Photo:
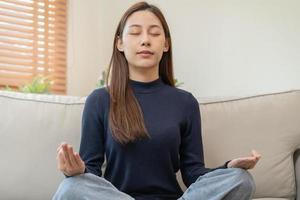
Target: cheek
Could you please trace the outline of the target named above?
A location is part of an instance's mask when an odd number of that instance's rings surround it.
[[[131,43],[126,43],[125,45],[124,43],[123,50],[124,50],[124,54],[127,60],[132,58],[134,55],[134,50],[132,46],[133,45],[128,45]]]
[[[163,38],[162,40],[158,42],[159,46],[158,44],[157,49],[158,56],[162,57],[160,56],[162,56],[164,52],[164,49],[165,45],[164,47],[165,41]]]
[[[157,50],[160,52],[164,50],[166,40],[164,39],[166,38],[161,38],[156,42],[157,46]]]
[[[137,42],[137,40],[132,37],[128,36],[125,36],[123,39],[123,45],[127,47],[134,46]]]
[[[125,55],[130,55],[135,53],[136,52],[135,45],[136,47],[135,42],[136,41],[129,40],[124,40],[124,51]]]

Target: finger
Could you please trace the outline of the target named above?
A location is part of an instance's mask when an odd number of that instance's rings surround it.
[[[62,143],[61,146],[60,144],[56,151],[59,152],[59,151],[62,147]]]
[[[242,164],[242,168],[246,170],[251,169],[252,165],[252,164],[247,163],[243,165]]]
[[[251,165],[250,164],[249,169],[253,169],[255,167],[256,163],[255,163]]]
[[[249,166],[249,169],[253,169],[255,166],[257,162],[258,161],[254,162]]]
[[[251,154],[253,155],[250,157],[255,158],[256,162],[257,161],[261,158],[261,155],[260,155],[254,150],[253,149]]]
[[[252,163],[254,162],[250,160],[244,160],[239,163],[241,166],[242,166],[246,168],[247,167]]]
[[[63,142],[58,146],[57,151],[57,152],[63,147],[61,146],[66,144],[67,143]]]
[[[83,173],[85,172],[85,164],[80,157],[81,156],[77,153],[75,153],[75,156],[77,161],[79,165],[80,172]]]
[[[243,157],[238,159],[239,162],[242,162],[247,161],[245,162],[256,160],[256,158],[252,156],[248,156],[250,157]]]
[[[259,160],[261,157],[261,156],[256,150],[252,150],[252,155],[258,158]]]
[[[247,169],[256,162],[254,157],[246,157],[238,159],[238,161],[237,166],[244,169]]]
[[[65,160],[64,153],[61,151],[60,151],[57,156],[58,162],[58,168],[59,170],[64,171],[65,169]]]
[[[66,144],[62,145],[63,152],[65,157],[65,162],[66,168],[71,169],[72,167],[72,165],[68,151],[68,146],[69,145]]]
[[[257,160],[256,157],[251,157],[247,159],[246,158],[245,162],[252,163],[256,163]]]
[[[76,161],[77,165],[81,167],[85,164],[84,163],[81,158],[79,154],[76,152],[74,154]]]
[[[63,163],[67,162],[66,161],[62,148],[57,154],[57,158],[59,162]]]
[[[232,165],[233,167],[246,168],[249,166],[249,163],[252,163],[256,161],[256,158],[252,156],[248,156],[250,157],[245,157],[237,158],[232,160]]]
[[[256,166],[257,161],[256,157],[255,159],[249,161],[248,164],[248,169],[250,169],[254,168],[255,164]]]
[[[79,167],[77,165],[76,159],[74,155],[73,147],[70,145],[68,145],[68,154],[70,159],[71,165],[71,166],[75,167]]]
[[[255,157],[257,163],[260,159],[260,157]]]

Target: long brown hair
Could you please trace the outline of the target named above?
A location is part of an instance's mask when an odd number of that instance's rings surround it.
[[[169,51],[164,52],[159,64],[159,75],[164,83],[174,87],[174,85],[172,55],[172,48],[170,32],[166,21],[160,9],[153,5],[143,2],[139,2],[130,7],[123,15],[119,23],[115,34],[113,46],[113,51],[110,62],[106,79],[107,89],[110,95],[109,127],[111,128],[112,135],[115,140],[122,144],[130,143],[139,138],[151,138],[145,126],[142,111],[129,83],[129,70],[127,61],[125,57],[124,52],[120,52],[117,48],[118,37],[122,37],[125,24],[130,15],[134,13],[134,12],[146,10],[151,12],[157,16],[161,22],[165,33],[166,40],[169,45]],[[108,84],[110,79],[110,85]]]

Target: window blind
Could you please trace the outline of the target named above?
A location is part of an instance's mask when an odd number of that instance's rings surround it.
[[[42,75],[52,80],[53,84],[50,89],[51,92],[65,94],[66,92],[66,53],[67,17],[67,0],[1,0],[0,3],[0,87],[9,86],[15,88],[32,81],[35,76]]]

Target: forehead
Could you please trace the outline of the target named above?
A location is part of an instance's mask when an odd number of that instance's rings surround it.
[[[160,27],[162,27],[162,25],[159,19],[156,15],[149,11],[145,10],[146,11],[140,11],[134,12],[134,13],[130,15],[126,22],[125,26],[128,27],[132,26],[133,25],[138,25],[147,27],[150,26],[156,25]]]

